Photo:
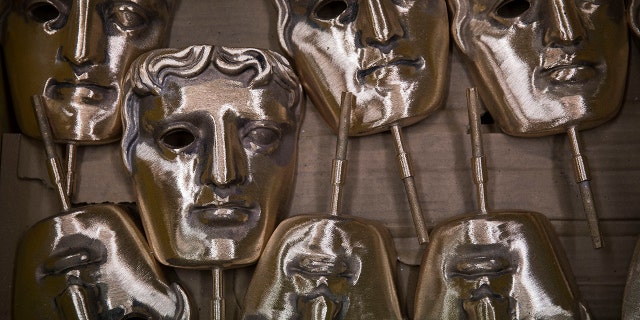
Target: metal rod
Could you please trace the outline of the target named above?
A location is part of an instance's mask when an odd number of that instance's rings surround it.
[[[70,284],[61,294],[55,298],[55,302],[58,307],[59,312],[63,315],[63,319],[74,320],[92,320],[97,318],[91,307],[95,301],[90,301],[87,297],[86,290],[82,287],[76,284]]]
[[[332,169],[332,176],[331,180],[332,190],[330,208],[329,214],[334,215],[339,215],[341,210],[342,200],[342,192],[346,177],[348,140],[348,134],[350,123],[351,110],[353,105],[355,105],[355,96],[347,91],[342,93],[341,111],[335,159],[333,160]]]
[[[66,173],[65,190],[67,195],[70,200],[75,192],[76,169],[77,149],[77,145],[72,143],[66,144]]]
[[[472,149],[472,156],[471,160],[473,180],[476,187],[476,195],[480,213],[484,214],[488,214],[488,200],[486,183],[488,179],[486,164],[480,127],[481,124],[479,112],[479,97],[475,88],[469,88],[467,91],[467,101]]]
[[[603,247],[603,242],[599,226],[598,218],[594,200],[590,185],[590,176],[588,164],[586,156],[582,154],[582,143],[576,126],[571,126],[567,132],[569,137],[573,159],[573,164],[575,179],[578,184],[582,199],[584,209],[589,227],[593,245],[597,249]]]
[[[412,161],[404,146],[404,139],[400,125],[391,125],[391,131],[394,138],[397,154],[398,163],[400,168],[401,178],[403,180],[408,201],[419,243],[422,244],[427,243],[429,239],[427,228],[424,219],[415,183],[413,176]]]
[[[60,161],[55,149],[55,145],[53,141],[53,137],[49,123],[43,105],[42,97],[35,94],[32,98],[32,102],[44,145],[47,158],[47,165],[51,182],[53,183],[54,187],[57,192],[63,211],[67,211],[71,208],[71,204],[65,188],[64,175]]]
[[[211,302],[211,320],[225,320],[225,310],[224,289],[223,274],[224,276],[223,268],[219,266],[214,266],[212,270],[212,284],[213,292]]]

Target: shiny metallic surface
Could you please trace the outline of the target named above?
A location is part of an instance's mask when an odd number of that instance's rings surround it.
[[[355,94],[357,102],[351,116],[350,135],[366,135],[387,130],[394,124],[405,126],[424,119],[442,104],[448,77],[448,56],[449,44],[447,11],[444,0],[404,1],[380,0],[358,0],[354,1],[336,0],[323,1],[317,0],[274,0],[278,10],[278,30],[281,46],[292,57],[306,92],[329,125],[336,131],[339,123],[341,93],[346,91]]]
[[[192,313],[186,293],[178,284],[168,282],[151,254],[143,236],[133,222],[121,208],[111,205],[94,205],[71,210],[39,222],[26,233],[17,252],[14,282],[13,319],[128,319],[133,316],[148,319],[191,319]]]
[[[175,0],[126,0],[122,1],[106,0],[78,0],[66,1],[44,0],[13,0],[10,11],[5,19],[3,44],[5,61],[14,109],[21,131],[31,137],[40,137],[30,100],[32,95],[44,95],[47,115],[56,141],[83,144],[97,144],[117,140],[121,134],[120,107],[123,95],[121,84],[128,66],[139,54],[167,44]]]
[[[627,12],[628,12],[629,22],[632,31],[635,35],[636,37],[640,37],[640,1],[638,0],[631,0],[627,2],[629,2],[629,6]]]
[[[155,255],[165,265],[186,268],[237,267],[255,262],[274,228],[277,216],[288,213],[296,161],[298,132],[303,111],[302,90],[297,78],[283,58],[276,53],[260,49],[192,46],[182,49],[159,49],[142,55],[133,63],[128,76],[126,102],[123,108],[124,132],[122,143],[123,159],[133,179],[145,231]]]
[[[258,264],[245,298],[244,319],[402,319],[394,282],[396,257],[388,231],[379,223],[351,216],[335,216],[324,214],[311,214],[295,216],[284,221],[276,228]]]
[[[482,215],[475,214],[460,216],[440,224],[432,232],[432,239],[423,257],[415,303],[416,310],[414,319],[589,319],[589,315],[580,300],[576,284],[563,251],[548,219],[543,214],[521,211],[500,211]]]
[[[452,30],[453,38],[466,60],[471,75],[486,106],[503,131],[514,136],[540,136],[566,132],[569,127],[576,126],[580,130],[595,127],[612,118],[618,111],[622,101],[626,78],[629,52],[625,14],[624,1],[562,0],[516,0],[506,1],[484,0],[447,0],[452,13]]]
[[[638,241],[635,248],[629,267],[623,299],[621,320],[627,320],[640,319],[640,241]]]

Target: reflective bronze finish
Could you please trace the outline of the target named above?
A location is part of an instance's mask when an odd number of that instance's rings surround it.
[[[343,91],[354,93],[357,102],[352,113],[349,135],[365,135],[387,130],[394,124],[405,126],[424,119],[442,104],[447,80],[449,38],[447,32],[448,23],[446,7],[443,0],[405,1],[377,0],[360,0],[354,1],[332,0],[327,1],[313,0],[274,0],[278,10],[278,30],[281,46],[293,58],[305,90],[328,124],[337,131],[340,112],[340,98]]]
[[[638,241],[635,248],[630,264],[623,299],[621,320],[625,320],[640,319],[640,241]]]
[[[636,37],[640,37],[640,1],[636,0],[630,0],[629,3],[629,7],[627,11],[628,12],[629,22],[632,31],[635,35]]]
[[[168,282],[151,254],[143,236],[123,210],[113,205],[95,205],[71,210],[39,222],[26,233],[17,251],[14,281],[13,319],[127,319],[132,316],[147,319],[190,319],[192,314],[186,294],[178,284]]]
[[[245,298],[245,309],[243,319],[402,319],[396,293],[394,280],[396,257],[388,231],[381,224],[351,216],[333,216],[325,214],[298,215],[283,221],[275,230],[258,264]]]
[[[87,144],[104,143],[118,139],[121,133],[120,107],[123,95],[121,84],[128,66],[141,53],[167,44],[173,14],[174,0],[143,0],[137,1],[89,0],[56,1],[52,0],[12,0],[11,8],[5,20],[3,44],[8,77],[15,112],[21,131],[31,137],[40,137],[30,99],[32,95],[44,95],[47,114],[56,142]]]
[[[564,0],[542,0],[538,1],[520,0],[503,1],[493,0],[448,0],[452,15],[452,30],[453,38],[466,60],[471,75],[487,108],[505,133],[517,136],[540,136],[565,132],[574,125],[580,130],[595,127],[612,118],[620,108],[624,92],[629,55],[624,1]]]
[[[401,319],[394,280],[396,256],[389,232],[382,224],[351,216],[340,216],[340,201],[346,176],[348,136],[348,125],[355,96],[345,91],[342,96],[340,123],[332,174],[332,194],[329,214],[312,214],[295,216],[282,222],[271,237],[259,262],[245,297],[244,319]]]
[[[424,255],[416,294],[414,319],[590,319],[586,309],[580,302],[576,284],[558,240],[549,221],[542,214],[522,211],[501,211],[483,215],[465,215],[440,224],[431,233],[432,239]]]
[[[132,64],[127,81],[128,90],[123,114],[125,131],[122,139],[123,160],[133,178],[145,230],[154,253],[162,264],[185,268],[235,267],[255,263],[274,227],[277,216],[288,212],[296,161],[297,141],[302,112],[302,90],[295,75],[280,55],[265,50],[206,46],[192,46],[184,49],[161,49],[144,54]]]
[[[576,284],[561,246],[548,219],[542,214],[517,210],[495,212],[488,209],[486,181],[488,181],[480,129],[477,91],[473,88],[467,91],[472,147],[472,168],[479,209],[476,213],[460,216],[441,223],[432,231],[432,238],[423,257],[415,303],[415,319],[590,319],[586,309],[580,302]]]

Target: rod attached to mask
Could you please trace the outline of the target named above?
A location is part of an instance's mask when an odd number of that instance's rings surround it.
[[[590,184],[591,179],[586,156],[582,154],[582,142],[578,130],[575,125],[568,129],[567,133],[570,141],[573,160],[573,164],[575,179],[580,191],[584,209],[586,215],[592,241],[594,248],[598,249],[603,247],[603,242],[599,226],[597,213]]]
[[[75,143],[70,143],[66,145],[66,174],[65,187],[67,195],[71,200],[75,192],[76,168],[77,151],[78,147]]]
[[[479,98],[476,88],[467,88],[467,101],[472,151],[471,165],[473,178],[474,183],[476,187],[476,191],[477,203],[481,214],[488,214],[488,200],[486,182],[487,184],[488,178],[486,164],[486,159],[484,154],[482,138],[480,127],[481,124],[479,112]]]
[[[427,243],[429,239],[428,233],[421,208],[413,174],[413,163],[409,155],[406,151],[402,129],[399,125],[391,125],[391,130],[394,140],[397,153],[397,158],[402,179],[405,187],[405,191],[409,202],[410,209],[419,243],[422,244]]]
[[[223,268],[219,266],[214,266],[212,269],[212,282],[213,292],[211,300],[211,320],[225,320],[225,312],[224,285],[223,277],[224,275]]]
[[[63,211],[68,211],[71,207],[71,203],[67,194],[66,184],[59,157],[56,152],[51,129],[44,108],[42,97],[38,95],[34,95],[32,98],[32,102],[44,146],[47,159],[47,166],[50,179],[58,195]]]
[[[352,108],[355,103],[355,97],[352,93],[346,92],[342,92],[341,111],[338,136],[336,147],[336,154],[332,164],[332,175],[331,180],[332,190],[330,208],[329,214],[336,216],[340,214],[342,203],[342,191],[346,178],[347,167],[348,133]]]
[[[47,157],[47,166],[49,173],[50,179],[57,193],[63,212],[68,212],[71,208],[71,202],[69,198],[66,180],[60,161],[60,159],[55,149],[51,128],[47,117],[45,111],[42,97],[38,95],[32,95],[32,103],[38,124]],[[70,284],[60,297],[57,298],[61,304],[62,311],[67,319],[87,320],[96,319],[96,317],[87,298],[85,290],[76,284]],[[67,277],[74,277],[72,274]]]

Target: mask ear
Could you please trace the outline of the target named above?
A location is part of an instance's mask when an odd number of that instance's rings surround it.
[[[629,19],[628,17],[630,27],[637,37],[640,37],[640,0],[631,0],[628,12]]]

